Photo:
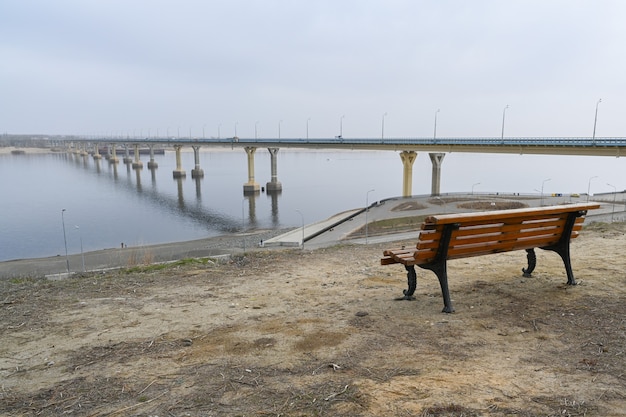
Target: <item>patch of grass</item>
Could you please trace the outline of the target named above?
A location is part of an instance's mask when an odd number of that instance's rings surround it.
[[[216,263],[216,260],[212,258],[185,258],[180,260],[172,262],[162,263],[158,263],[146,265],[139,265],[131,267],[125,269],[124,272],[129,273],[145,273],[161,271],[185,266],[194,265],[206,265],[210,263]]]

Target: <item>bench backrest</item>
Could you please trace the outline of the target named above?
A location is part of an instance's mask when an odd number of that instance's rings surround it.
[[[561,237],[570,213],[580,214],[574,221],[571,238],[576,238],[583,222],[587,210],[599,208],[599,204],[572,204],[537,208],[492,211],[479,213],[465,213],[427,217],[423,223],[416,249],[413,255],[417,264],[429,263],[435,260],[446,227],[453,227],[450,237],[446,259],[454,259],[515,250],[549,246],[558,243]]]

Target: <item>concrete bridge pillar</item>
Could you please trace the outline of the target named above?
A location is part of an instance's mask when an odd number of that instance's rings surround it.
[[[192,146],[194,153],[194,158],[195,166],[193,170],[192,168],[192,178],[200,178],[204,176],[204,172],[201,168],[200,166],[200,162],[199,153],[200,147],[199,145],[195,145],[193,146]]]
[[[413,151],[403,151],[399,154],[403,164],[403,186],[402,197],[408,197],[412,196],[412,183],[413,165],[417,157],[417,152]]]
[[[266,188],[268,192],[277,191],[282,191],[282,184],[278,181],[277,176],[277,154],[280,148],[267,148],[270,153],[271,161],[271,181],[266,183]]]
[[[186,171],[182,169],[181,160],[181,151],[182,145],[174,145],[176,156],[176,168],[173,172],[173,177],[176,178],[181,178],[186,177]]]
[[[129,164],[132,162],[132,158],[130,156],[129,152],[129,148],[128,144],[124,144],[125,154],[124,158],[123,159],[123,163],[128,164]]]
[[[154,161],[154,145],[152,144],[147,146],[149,146],[150,158],[150,160],[147,165],[148,168],[150,169],[154,169],[158,167],[158,163]]]
[[[94,148],[93,158],[94,160],[98,160],[102,158],[102,157],[99,152],[99,145],[97,142],[93,144]]]
[[[252,193],[260,191],[260,187],[258,183],[255,182],[254,163],[254,155],[256,151],[257,147],[246,147],[243,149],[247,152],[248,174],[248,182],[244,184],[243,189],[244,193]]]
[[[109,147],[110,156],[109,157],[109,163],[111,163],[115,164],[119,163],[119,160],[116,155],[116,145],[115,143],[111,143]]]
[[[441,170],[441,166],[444,158],[446,154],[444,153],[429,153],[430,158],[432,163],[432,177],[431,192],[431,196],[439,196],[440,194]]]
[[[134,162],[132,163],[132,167],[135,169],[141,169],[143,168],[143,164],[141,160],[140,161],[139,146],[138,144],[134,144]]]

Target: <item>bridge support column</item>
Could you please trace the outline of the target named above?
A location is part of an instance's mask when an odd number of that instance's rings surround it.
[[[441,166],[444,158],[446,154],[444,153],[429,153],[430,158],[432,163],[432,177],[431,192],[431,196],[439,196],[440,194],[441,170]]]
[[[102,157],[99,152],[99,144],[97,143],[95,143],[93,144],[94,148],[93,159],[96,160],[98,160],[102,158]]]
[[[123,159],[123,163],[128,164],[132,162],[132,158],[130,156],[129,152],[129,148],[128,144],[124,144],[125,151],[125,155]]]
[[[417,157],[417,152],[413,151],[403,151],[399,154],[403,164],[403,184],[402,197],[408,197],[412,196],[412,183],[413,165]]]
[[[119,160],[116,155],[116,145],[117,144],[114,143],[110,144],[109,151],[111,152],[108,161],[109,159],[109,163],[111,163],[115,164],[119,163]]]
[[[201,168],[200,165],[200,161],[199,154],[200,146],[196,145],[192,146],[194,153],[194,158],[195,166],[193,170],[192,168],[192,178],[200,178],[204,176],[204,172]]]
[[[248,171],[248,182],[244,184],[243,189],[244,193],[252,193],[259,192],[260,188],[259,184],[255,182],[254,163],[254,155],[256,151],[257,147],[244,147],[247,155]]]
[[[280,148],[267,148],[270,153],[271,161],[271,181],[266,183],[266,188],[268,192],[277,191],[282,191],[282,184],[278,181],[277,176],[277,154]]]
[[[176,156],[176,168],[173,172],[173,177],[176,178],[182,178],[186,177],[186,171],[182,169],[181,160],[181,151],[182,145],[174,145]]]
[[[147,165],[148,168],[150,169],[154,169],[158,167],[158,163],[154,161],[154,145],[152,144],[147,146],[149,146],[150,158],[150,160]]]
[[[141,160],[140,161],[139,150],[139,146],[138,144],[134,144],[134,162],[132,163],[132,167],[135,169],[141,169],[143,168],[143,164]]]

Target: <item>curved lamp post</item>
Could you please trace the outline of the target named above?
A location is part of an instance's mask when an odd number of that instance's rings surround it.
[[[544,187],[545,182],[549,181],[552,179],[550,178],[543,180],[541,190],[541,199],[540,206],[543,206]]]
[[[64,239],[65,253],[66,263],[67,273],[70,274],[70,269],[68,256],[67,243],[65,226],[64,221],[64,213],[66,210],[64,207],[61,212],[62,216],[62,222]]]
[[[80,233],[80,228],[78,225],[74,225],[75,229],[78,230],[79,234],[80,242],[81,256],[82,262],[83,272],[86,272],[85,261],[83,249],[82,233]]]
[[[614,218],[615,207],[616,199],[616,193],[617,195],[616,187],[613,185],[608,183],[606,184],[614,189],[614,196],[613,200],[612,209],[611,222],[613,222]]]
[[[598,106],[602,101],[602,99],[599,99],[596,104],[594,121],[594,125],[593,132],[592,141],[595,146],[596,125],[597,125]]]
[[[306,137],[308,141],[309,138],[309,121],[311,120],[310,116],[307,120],[306,127]]]
[[[474,187],[481,184],[482,183],[479,182],[475,183],[472,185],[471,194],[474,195]]]
[[[342,115],[340,119],[340,132],[339,137],[340,139],[343,138],[343,120],[345,117],[345,115]]]
[[[506,111],[509,107],[508,103],[504,108],[503,111],[502,126],[501,135],[501,139],[503,142],[504,135],[505,117]]]
[[[367,191],[366,196],[365,215],[365,240],[366,246],[368,243],[368,221],[369,201],[369,193],[374,191],[376,190],[372,189]]]
[[[385,120],[385,116],[387,116],[387,112],[385,112],[382,116],[381,134],[381,139],[384,140],[384,132]]]
[[[589,202],[590,194],[590,189],[591,181],[596,178],[598,178],[598,176],[592,176],[594,177],[590,177],[588,183],[587,198],[587,202]]]
[[[440,111],[440,109],[437,109],[435,113],[434,122],[434,131],[433,138],[434,142],[436,140],[437,126],[437,118],[438,114]]]

